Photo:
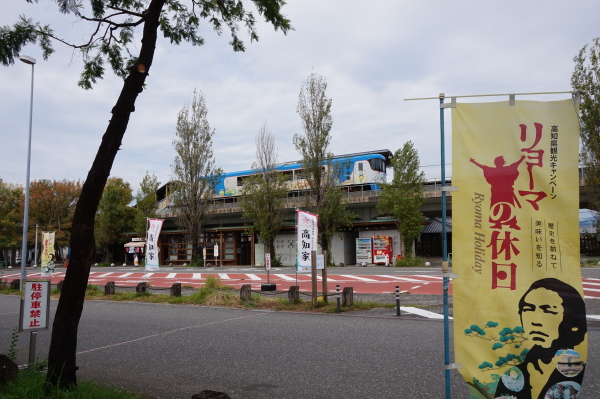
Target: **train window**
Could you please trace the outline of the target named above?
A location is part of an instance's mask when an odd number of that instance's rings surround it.
[[[364,163],[360,162],[358,164],[358,171],[361,172],[363,171],[363,164]]]
[[[385,167],[384,162],[382,159],[376,158],[375,159],[371,159],[369,162],[372,170],[380,172],[384,172],[385,171]]]

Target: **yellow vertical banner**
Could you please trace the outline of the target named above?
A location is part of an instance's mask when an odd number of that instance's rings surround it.
[[[452,200],[453,226],[453,272],[459,276],[452,282],[455,361],[461,365],[460,373],[469,385],[471,398],[538,399],[575,398],[581,387],[587,359],[587,328],[580,266],[578,216],[579,199],[578,164],[579,124],[572,100],[550,102],[518,101],[511,107],[508,102],[459,104],[452,111],[453,157],[452,182],[458,189]]]
[[[42,272],[42,276],[47,276],[54,268],[54,261],[55,251],[54,247],[55,239],[55,232],[42,232],[42,254],[41,258]]]

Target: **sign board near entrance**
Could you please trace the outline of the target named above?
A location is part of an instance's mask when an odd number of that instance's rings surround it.
[[[270,270],[271,268],[271,260],[270,253],[266,253],[265,256],[265,264],[266,270]]]

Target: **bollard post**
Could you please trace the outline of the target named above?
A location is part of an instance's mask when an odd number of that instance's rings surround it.
[[[290,286],[288,293],[288,299],[290,304],[295,303],[297,303],[299,300],[299,286]]]
[[[342,306],[353,306],[353,287],[346,287],[343,289],[342,298]]]
[[[21,288],[21,283],[20,285],[21,280],[19,279],[13,279],[10,285],[11,289],[20,290]]]
[[[396,316],[401,316],[400,303],[400,293],[399,286],[396,286]]]
[[[247,285],[242,285],[241,289],[240,290],[240,299],[243,300],[250,300],[251,298],[251,285],[245,284]]]
[[[105,285],[105,295],[114,295],[115,293],[115,282],[107,282]]]
[[[141,282],[137,284],[136,289],[136,293],[145,293],[147,288],[147,283],[145,282]]]
[[[175,283],[171,286],[170,291],[170,296],[173,297],[181,297],[181,283]]]
[[[341,304],[340,289],[340,285],[336,285],[336,292],[337,308],[337,312],[340,312],[341,310]]]

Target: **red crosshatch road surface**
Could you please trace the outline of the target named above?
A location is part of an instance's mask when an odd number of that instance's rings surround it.
[[[103,285],[110,281],[114,281],[116,285],[133,286],[140,282],[147,281],[156,287],[169,287],[174,283],[180,283],[200,287],[204,285],[207,277],[220,278],[224,284],[238,289],[245,284],[250,284],[253,289],[260,289],[260,285],[267,282],[267,275],[262,273],[168,273],[158,272],[154,273],[136,272],[90,272],[89,283]],[[340,285],[341,289],[345,287],[353,287],[355,293],[393,293],[397,284],[403,292],[407,291],[414,294],[442,294],[442,276],[422,275],[330,275],[328,279],[328,287],[329,291],[335,291],[335,285]],[[296,274],[289,273],[287,274],[271,274],[270,281],[277,284],[277,290],[288,290],[290,286],[296,285]],[[586,298],[600,298],[600,279],[590,278],[583,278],[583,285]],[[298,274],[298,283],[301,291],[310,291],[311,287],[310,274]],[[54,285],[64,278],[65,272],[53,273],[51,280]],[[19,278],[19,273],[3,275],[8,280]],[[28,273],[28,277],[35,278],[41,278],[41,273]],[[321,288],[321,279],[319,275],[319,291]],[[449,292],[452,293],[452,284],[450,283]]]

